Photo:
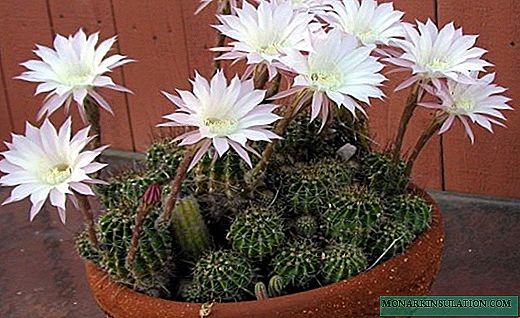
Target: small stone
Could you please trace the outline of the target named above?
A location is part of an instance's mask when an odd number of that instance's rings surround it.
[[[337,153],[344,161],[348,161],[353,157],[357,150],[357,147],[349,143],[347,143],[339,149],[338,148]]]

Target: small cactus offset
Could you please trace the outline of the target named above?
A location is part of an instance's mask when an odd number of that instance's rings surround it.
[[[259,282],[255,284],[255,295],[257,300],[265,300],[269,298],[269,296],[266,285],[262,282]]]
[[[285,237],[283,221],[277,213],[266,209],[253,206],[235,218],[228,233],[228,238],[234,250],[252,259],[261,259],[272,254],[283,242]]]
[[[175,173],[185,151],[184,147],[179,147],[171,142],[172,140],[165,138],[154,142],[146,151],[146,164],[147,170],[155,174],[159,182],[167,182]]]
[[[397,194],[405,192],[409,182],[406,172],[406,163],[401,160],[398,164],[394,163],[392,156],[386,153],[369,153],[362,160],[360,171],[360,179],[365,185],[380,192],[388,194]]]
[[[255,296],[250,291],[254,285],[255,275],[249,261],[245,258],[231,251],[223,250],[219,250],[207,254],[198,261],[194,269],[194,281],[201,294],[200,297],[203,301],[238,301]]]
[[[337,194],[330,202],[329,207],[322,215],[322,224],[325,236],[330,239],[343,242],[348,242],[359,245],[364,244],[370,233],[378,227],[383,210],[381,199],[377,195],[365,188],[361,187],[352,187],[347,189],[342,193]]]
[[[204,302],[206,298],[201,290],[199,285],[192,281],[190,281],[182,284],[179,290],[179,297],[183,300],[189,302],[195,303],[199,303]]]
[[[126,264],[127,251],[132,237],[132,228],[134,224],[135,214],[117,210],[109,211],[100,217],[98,224],[100,236],[99,241],[101,247],[99,265],[114,278],[123,283],[132,286],[141,291],[156,294],[158,288],[163,294],[168,293],[166,286],[168,282],[167,277],[173,269],[172,252],[173,254],[171,234],[169,229],[156,229],[153,222],[160,212],[160,209],[154,209],[144,222],[136,257],[135,262],[131,268]]]
[[[211,248],[212,244],[210,235],[200,211],[199,205],[194,197],[187,197],[178,201],[172,215],[172,225],[175,238],[181,249],[190,259],[198,260],[202,254]]]
[[[275,275],[270,278],[268,286],[268,293],[269,297],[273,298],[276,297],[284,295],[285,285],[284,279],[280,275]]]
[[[327,205],[330,198],[334,193],[335,189],[342,187],[349,186],[352,180],[350,168],[345,165],[342,161],[329,159],[325,159],[317,163],[308,165],[298,165],[293,169],[288,169],[288,175],[283,182],[288,186],[286,193],[287,199],[291,204],[296,214],[304,214],[319,215]]]
[[[372,257],[377,259],[384,254],[384,259],[392,257],[403,252],[415,238],[413,231],[405,225],[399,222],[386,220],[374,235],[372,242],[368,245],[372,248]]]
[[[318,223],[315,216],[309,215],[302,215],[304,216],[297,217],[297,218],[294,223],[294,226],[297,234],[303,237],[310,238],[314,235],[315,235],[318,229]]]
[[[320,252],[317,246],[309,240],[297,240],[292,242],[286,247],[280,251],[276,257],[272,260],[273,273],[282,277],[283,281],[290,287],[297,288],[307,288],[317,281],[317,275],[319,274],[320,264]]]
[[[322,255],[322,274],[324,283],[334,283],[357,274],[367,268],[367,259],[362,249],[356,246],[345,243],[333,243],[326,247]]]
[[[403,195],[392,197],[389,201],[385,210],[386,214],[388,217],[405,224],[411,229],[414,234],[420,234],[427,228],[431,220],[432,214],[432,207],[422,198],[414,194],[403,194]]]

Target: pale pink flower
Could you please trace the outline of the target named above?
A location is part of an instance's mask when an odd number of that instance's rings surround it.
[[[108,103],[94,88],[103,87],[119,91],[131,92],[127,89],[114,83],[110,77],[102,74],[110,72],[115,68],[133,61],[119,54],[115,54],[105,58],[115,41],[116,36],[103,41],[96,49],[99,33],[95,33],[87,37],[81,28],[74,36],[65,37],[57,34],[54,40],[54,49],[38,45],[34,53],[42,60],[30,60],[20,64],[30,70],[21,74],[16,78],[32,82],[41,82],[37,88],[35,94],[45,93],[49,92],[41,109],[38,114],[38,120],[45,115],[49,116],[64,104],[67,113],[72,99],[77,103],[80,115],[86,124],[87,121],[84,106],[84,101],[88,94],[103,108],[112,113],[112,109]]]
[[[400,11],[394,10],[393,3],[383,3],[378,5],[377,1],[373,0],[331,0],[330,3],[332,9],[322,16],[332,27],[337,28],[349,34],[355,35],[363,45],[377,44],[378,45],[389,45],[392,40],[403,37],[404,35],[401,19],[405,13]]]
[[[218,155],[222,156],[229,150],[230,146],[251,166],[251,161],[247,151],[253,151],[247,144],[248,140],[257,141],[270,141],[279,137],[268,129],[270,124],[281,118],[273,112],[278,106],[269,104],[262,104],[266,92],[262,90],[255,90],[252,80],[242,81],[236,76],[228,83],[223,72],[219,70],[209,82],[197,73],[193,82],[193,92],[177,90],[179,97],[163,92],[166,97],[179,108],[173,113],[163,117],[169,121],[158,126],[189,127],[194,127],[195,129],[176,138],[175,141],[181,140],[180,145],[192,145],[200,143],[200,147],[189,168],[190,170],[208,150],[212,143]]]
[[[481,58],[487,51],[480,48],[474,47],[477,37],[473,35],[463,35],[462,28],[456,29],[453,23],[448,24],[439,31],[433,21],[429,20],[425,24],[417,22],[418,30],[411,25],[406,23],[403,24],[405,32],[405,40],[397,39],[392,41],[405,52],[399,57],[386,59],[390,62],[405,69],[412,70],[412,76],[400,85],[397,90],[405,88],[420,80],[431,80],[436,81],[437,79],[448,78],[454,81],[468,84],[475,80],[469,75],[474,71],[484,71],[484,67],[492,65]]]
[[[307,56],[297,51],[290,52],[286,57],[282,58],[282,62],[297,74],[292,88],[275,96],[277,98],[285,97],[302,89],[312,93],[312,102],[311,121],[320,115],[324,124],[327,120],[331,101],[339,107],[345,107],[356,117],[356,109],[365,114],[360,102],[370,104],[370,98],[382,98],[385,94],[378,88],[386,78],[380,72],[383,68],[383,64],[378,62],[377,58],[370,55],[374,47],[365,46],[359,47],[357,38],[337,30],[333,30],[328,33],[323,33],[315,37],[313,41],[313,48]]]
[[[468,120],[481,126],[493,133],[492,124],[503,126],[505,125],[498,120],[507,120],[500,111],[513,109],[507,104],[511,99],[498,94],[504,93],[507,89],[493,84],[495,73],[486,75],[479,79],[477,73],[472,74],[474,84],[464,84],[448,79],[447,83],[439,81],[436,88],[426,87],[429,92],[437,96],[440,100],[440,104],[425,102],[418,104],[426,107],[440,110],[446,114],[447,118],[440,130],[439,135],[450,129],[456,119],[460,120],[464,127],[466,132],[473,144],[474,140],[474,135],[470,126]]]
[[[58,132],[47,118],[39,129],[28,123],[26,125],[25,136],[13,134],[11,143],[6,143],[8,150],[0,154],[5,158],[0,161],[0,171],[6,174],[0,178],[0,186],[14,186],[10,196],[3,204],[14,202],[29,197],[32,204],[30,212],[31,222],[41,209],[46,200],[50,197],[50,203],[57,208],[61,221],[65,223],[66,216],[65,212],[66,196],[70,196],[75,204],[74,192],[86,195],[95,195],[88,184],[102,182],[91,178],[87,175],[98,171],[107,165],[92,161],[107,147],[102,147],[92,151],[82,151],[87,144],[91,141],[93,137],[88,137],[89,127],[82,129],[71,138],[71,119],[69,118],[61,127]]]
[[[295,11],[290,3],[279,4],[274,2],[261,1],[257,8],[250,3],[244,2],[241,9],[236,8],[236,15],[221,15],[217,17],[222,24],[214,27],[232,40],[229,47],[216,48],[212,50],[226,52],[218,58],[236,60],[247,59],[248,65],[266,64],[271,78],[277,73],[276,62],[289,50],[295,49],[307,52],[310,48],[309,36],[310,30],[310,23],[315,17],[310,13],[299,11]]]
[[[272,0],[269,2],[276,2],[280,4],[285,3],[290,3],[296,11],[297,10],[302,10],[309,11],[313,13],[316,13],[321,12],[327,8],[328,8],[327,3],[331,1],[329,0]],[[263,0],[256,0],[256,2],[260,2]]]

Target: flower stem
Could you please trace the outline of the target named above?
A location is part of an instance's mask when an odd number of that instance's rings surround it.
[[[262,175],[266,168],[269,160],[274,151],[274,148],[278,140],[274,140],[268,144],[262,153],[261,159],[255,166],[251,172],[247,177],[247,183],[251,186],[249,187],[254,187],[258,182],[259,177]],[[294,113],[296,108],[302,103],[302,99],[308,95],[304,93],[306,92],[301,92],[286,109],[283,118],[278,122],[273,131],[275,133],[280,136],[283,136],[287,128],[297,114]],[[304,108],[305,107],[300,107],[300,110]]]
[[[406,103],[405,108],[401,117],[397,135],[396,138],[393,151],[393,159],[396,164],[400,159],[401,151],[405,134],[408,126],[408,124],[413,115],[413,113],[417,106],[419,94],[419,90],[421,82],[419,81],[413,86],[409,96]]]
[[[265,64],[259,64],[254,68],[253,75],[254,87],[257,89],[263,89],[269,78],[267,67]]]
[[[98,248],[98,242],[95,227],[94,217],[88,198],[84,195],[79,193],[75,193],[78,203],[80,212],[83,214],[84,220],[86,227],[89,239],[94,248]]]
[[[281,75],[279,72],[273,80],[271,86],[266,93],[266,97],[265,98],[266,100],[277,94],[279,92],[281,81]]]
[[[418,140],[409,157],[407,161],[406,174],[408,177],[410,176],[415,162],[422,150],[434,134],[439,130],[446,119],[446,116],[435,116],[430,125],[422,134]]]
[[[138,248],[139,240],[143,225],[146,218],[152,207],[152,206],[147,204],[143,202],[139,205],[135,221],[135,225],[132,233],[131,242],[129,246],[126,260],[126,264],[129,269],[132,269]]]
[[[91,133],[97,136],[90,142],[90,146],[93,150],[101,146],[101,135],[100,116],[99,107],[96,102],[92,100],[88,95],[84,101],[84,105],[88,123],[91,125]]]
[[[196,144],[188,148],[181,161],[177,169],[175,178],[170,182],[170,193],[165,201],[164,208],[162,212],[157,221],[160,223],[167,222],[171,219],[171,216],[177,200],[177,197],[181,189],[182,183],[184,180],[191,162],[193,159],[200,145]]]

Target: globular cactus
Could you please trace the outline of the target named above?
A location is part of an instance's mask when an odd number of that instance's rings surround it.
[[[277,212],[254,206],[237,216],[231,226],[227,236],[234,250],[252,259],[261,259],[272,254],[283,242],[285,237],[284,232],[284,224]]]
[[[255,295],[257,300],[265,300],[269,298],[269,296],[266,285],[262,282],[259,282],[255,284],[255,289],[254,287]]]
[[[297,240],[292,242],[278,253],[272,262],[273,273],[282,277],[287,286],[299,289],[303,289],[307,288],[317,281],[317,275],[319,274],[320,266],[320,252],[317,246],[310,240]]]
[[[399,222],[387,220],[381,223],[381,226],[375,233],[368,245],[372,252],[372,257],[376,259],[384,254],[383,259],[387,259],[401,253],[407,249],[410,244],[415,238],[413,231],[404,224]]]
[[[87,230],[82,231],[77,237],[75,241],[75,247],[77,252],[79,256],[86,260],[91,261],[97,264],[100,258],[99,252],[92,244],[89,238]]]
[[[210,194],[218,192],[224,193],[229,200],[244,190],[244,176],[249,169],[242,159],[234,152],[228,152],[221,158],[217,160],[212,159],[213,156],[210,149],[210,156],[204,156],[195,169],[191,176],[192,182],[194,185],[194,191],[198,194]]]
[[[362,160],[359,172],[359,176],[361,180],[366,186],[386,194],[397,194],[405,192],[409,183],[409,179],[406,172],[406,164],[402,159],[396,164],[390,154],[384,153],[368,153]]]
[[[287,185],[286,196],[293,209],[295,214],[304,214],[319,215],[327,205],[330,198],[334,193],[336,188],[349,186],[352,180],[351,170],[342,161],[329,159],[325,159],[314,164],[302,165],[296,165],[295,169],[290,169],[283,183]]]
[[[322,224],[324,235],[330,239],[341,242],[348,242],[353,244],[362,245],[365,243],[371,232],[377,229],[379,225],[383,209],[381,200],[378,195],[367,189],[362,187],[350,187],[339,193],[330,201],[328,209],[322,214]]]
[[[204,302],[207,298],[204,294],[199,285],[192,281],[188,282],[186,282],[181,285],[179,289],[179,297],[184,301],[195,303],[199,303]]]
[[[163,229],[155,229],[154,223],[160,212],[160,208],[154,208],[145,220],[141,234],[134,264],[130,267],[126,263],[127,252],[132,236],[132,229],[135,223],[135,213],[130,213],[126,211],[114,210],[109,211],[100,217],[98,224],[99,242],[101,247],[99,265],[116,280],[133,287],[140,291],[156,294],[159,287],[164,296],[167,292],[168,276],[174,268],[172,257],[173,252],[171,231],[169,228]]]
[[[414,194],[405,194],[403,195],[395,196],[389,199],[385,212],[389,218],[404,223],[407,227],[411,229],[414,234],[420,234],[427,228],[431,220],[432,214],[432,207],[422,198]]]
[[[294,222],[294,226],[297,234],[303,237],[310,238],[314,235],[315,235],[318,229],[318,223],[315,216],[309,215],[304,215],[297,217],[295,221]]]
[[[202,254],[212,247],[212,243],[210,235],[200,211],[200,207],[195,198],[190,196],[182,199],[178,201],[172,215],[172,220],[173,232],[177,242],[183,252],[192,260],[198,260]]]
[[[268,286],[268,293],[269,297],[273,298],[276,297],[283,295],[285,290],[285,283],[284,279],[280,276],[279,275],[275,275],[270,278]]]
[[[102,185],[97,187],[98,194],[103,205],[108,209],[124,209],[133,210],[137,209],[141,198],[149,186],[160,181],[158,175],[154,173],[130,171],[113,177],[108,180],[109,185]]]
[[[172,178],[175,174],[178,166],[185,152],[185,147],[178,147],[176,144],[172,143],[172,139],[166,138],[155,141],[146,151],[146,166],[148,171],[156,175],[156,176],[161,183],[165,182]]]
[[[330,283],[334,283],[355,275],[367,268],[367,259],[362,249],[353,245],[345,243],[332,243],[326,247],[322,255],[322,272],[323,282],[327,284]]]
[[[239,301],[254,296],[251,292],[255,279],[255,274],[250,263],[246,258],[231,251],[223,250],[219,250],[207,254],[200,259],[195,266],[194,271],[194,282],[203,294],[199,297],[204,301],[216,301],[220,302],[231,301]]]

